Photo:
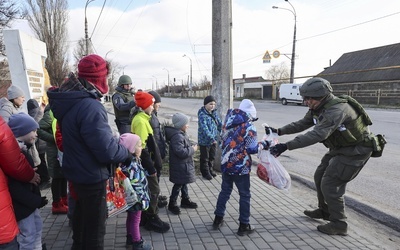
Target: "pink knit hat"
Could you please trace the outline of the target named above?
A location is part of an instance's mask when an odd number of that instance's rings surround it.
[[[81,59],[78,64],[78,76],[85,79],[94,85],[102,94],[106,94],[109,90],[107,82],[107,78],[109,70],[108,67],[108,63],[101,57],[95,54],[90,55],[86,56]]]
[[[120,136],[119,143],[120,144],[127,148],[130,153],[134,153],[135,152],[135,148],[139,141],[140,141],[140,137],[138,135],[130,133],[125,133]]]

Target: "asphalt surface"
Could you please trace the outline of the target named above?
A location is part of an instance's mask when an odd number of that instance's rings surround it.
[[[161,208],[159,214],[161,219],[171,224],[171,230],[163,234],[148,231],[141,227],[142,237],[153,245],[154,249],[282,249],[400,249],[400,232],[391,229],[373,219],[367,217],[348,208],[349,226],[349,236],[331,236],[323,234],[317,231],[316,226],[326,223],[324,221],[311,219],[303,215],[304,210],[314,208],[316,201],[315,192],[303,183],[313,185],[292,175],[292,186],[289,192],[279,190],[260,180],[252,170],[251,179],[252,198],[251,203],[251,224],[255,226],[256,232],[248,236],[238,236],[236,232],[238,227],[238,202],[239,196],[235,188],[227,205],[227,213],[225,217],[225,225],[219,230],[212,230],[213,214],[221,182],[221,175],[210,181],[198,178],[196,182],[189,185],[189,192],[192,200],[198,203],[199,209],[183,209],[180,215],[173,215],[165,208]],[[47,249],[70,249],[72,244],[72,231],[68,224],[67,215],[51,215],[51,189],[45,189],[41,193],[49,198],[49,204],[40,211],[44,222],[43,235],[43,242],[46,243]],[[105,249],[126,249],[125,242],[126,230],[125,226],[126,214],[124,213],[108,219],[105,240]],[[173,186],[166,177],[161,177],[160,183],[161,193],[168,196]],[[197,138],[197,122],[193,116],[188,134]],[[168,119],[177,110],[163,107],[160,116]],[[106,108],[110,111],[110,126],[114,127],[111,104],[105,103]]]

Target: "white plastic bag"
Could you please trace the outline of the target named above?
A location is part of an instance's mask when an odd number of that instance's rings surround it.
[[[258,177],[267,183],[279,189],[289,190],[291,183],[291,178],[289,174],[286,170],[282,165],[279,160],[272,155],[269,150],[265,150],[260,147],[258,154],[259,162],[257,168],[257,173]],[[270,135],[265,135],[263,139],[264,140],[270,141],[270,147],[278,143],[278,135],[270,130]]]

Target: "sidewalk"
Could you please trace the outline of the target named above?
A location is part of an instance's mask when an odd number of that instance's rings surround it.
[[[317,231],[316,226],[326,222],[307,218],[303,214],[303,210],[308,209],[301,201],[287,192],[279,190],[266,184],[253,173],[251,175],[252,190],[251,209],[251,224],[256,227],[256,232],[248,236],[239,236],[235,234],[238,228],[238,204],[239,196],[235,187],[227,207],[224,226],[219,230],[212,230],[213,213],[220,187],[221,181],[221,175],[210,181],[198,178],[196,182],[189,185],[189,190],[192,200],[198,203],[199,209],[182,209],[181,215],[173,215],[165,208],[160,209],[159,215],[161,219],[171,224],[171,230],[163,234],[150,232],[141,227],[142,237],[153,244],[154,250],[173,249],[192,250],[203,249],[323,249],[380,249],[382,248],[356,232],[364,229],[350,227],[348,236],[331,236],[323,234]],[[49,204],[40,211],[44,222],[43,235],[43,242],[47,244],[47,249],[70,249],[72,244],[72,231],[68,224],[67,215],[51,215],[51,193],[49,188],[41,192],[50,199]],[[126,212],[115,217],[108,219],[105,240],[105,249],[125,249],[126,231],[125,224]],[[162,194],[169,196],[172,186],[167,177],[161,177],[160,184]]]
[[[183,209],[181,215],[174,215],[165,208],[160,209],[159,215],[162,220],[171,223],[171,228],[167,233],[161,234],[141,229],[142,236],[146,241],[151,242],[155,250],[173,249],[194,250],[265,249],[382,249],[379,243],[375,242],[363,233],[367,229],[354,226],[349,222],[348,237],[323,235],[315,228],[326,221],[310,219],[303,215],[303,211],[311,208],[302,201],[302,197],[294,197],[288,192],[282,191],[266,184],[257,177],[253,168],[251,175],[251,212],[250,223],[255,226],[256,230],[252,235],[239,237],[236,233],[238,226],[238,212],[239,196],[235,186],[227,206],[224,226],[219,230],[212,230],[213,214],[222,179],[220,174],[210,182],[199,177],[196,182],[189,185],[189,191],[192,200],[198,203],[199,207],[195,210]],[[44,222],[43,233],[43,243],[46,243],[48,249],[58,250],[71,248],[72,242],[72,231],[68,224],[67,215],[51,215],[51,193],[50,189],[42,190],[42,195],[46,195],[50,203],[40,211]],[[115,217],[108,219],[105,240],[105,249],[125,249],[126,231],[125,225],[126,212]],[[169,196],[172,186],[167,177],[161,177],[160,182],[161,194]],[[196,135],[197,127],[191,126],[189,134]],[[112,107],[110,103],[104,104],[110,113],[112,113]],[[169,110],[163,108],[164,116],[169,118]],[[115,128],[114,121],[110,118],[110,125]],[[193,125],[197,123],[193,121]]]

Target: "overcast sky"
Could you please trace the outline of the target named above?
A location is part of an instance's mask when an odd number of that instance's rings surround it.
[[[95,0],[87,6],[88,32],[97,54],[117,62],[124,67],[124,73],[130,75],[136,88],[148,89],[166,84],[169,71],[171,85],[174,77],[179,85],[188,81],[190,61],[184,54],[191,58],[193,67],[193,83],[205,77],[211,79],[211,72],[212,0],[122,0]],[[311,76],[317,74],[336,60],[344,53],[393,44],[400,42],[400,0],[290,0],[297,14],[297,33],[295,71],[295,77]],[[273,65],[278,65],[285,62],[289,70],[293,39],[294,17],[291,5],[283,0],[232,0],[233,26],[232,30],[233,60],[233,78],[241,78],[243,73],[250,77],[261,76],[265,78],[265,72]],[[70,0],[69,41],[71,53],[79,39],[84,37],[84,8],[87,0]],[[277,49],[282,55],[278,58],[273,58],[270,63],[263,63],[262,58],[267,50],[271,53]],[[26,23],[17,22],[14,27],[19,28],[29,33]],[[303,82],[308,78],[301,78],[294,82]],[[287,9],[273,9],[272,5]]]

